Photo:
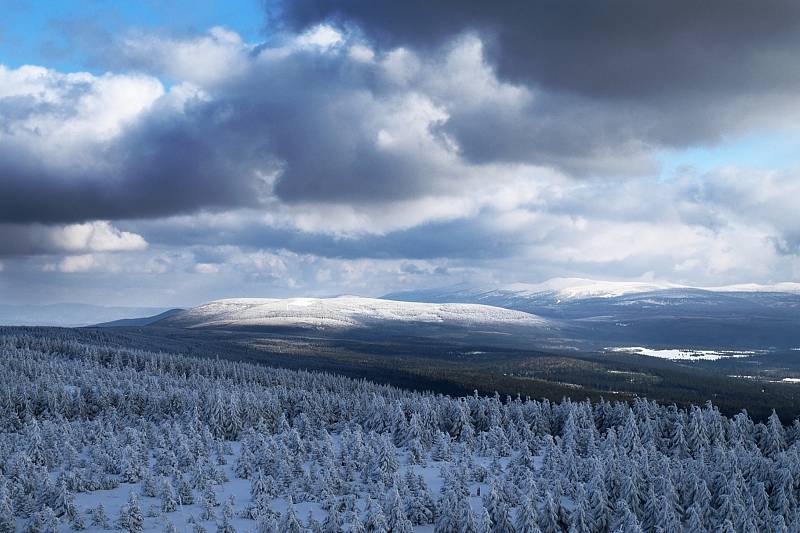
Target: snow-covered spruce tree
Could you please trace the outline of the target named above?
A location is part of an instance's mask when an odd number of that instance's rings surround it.
[[[558,511],[558,506],[555,502],[552,495],[549,491],[546,491],[544,496],[543,507],[539,515],[539,526],[542,533],[559,533],[562,529],[559,522]]]
[[[142,510],[135,492],[130,492],[127,502],[121,509],[119,522],[120,528],[130,533],[141,533],[144,528],[144,518]]]
[[[296,513],[292,499],[289,496],[286,509],[282,516],[279,525],[279,530],[286,533],[302,533],[302,527]]]
[[[48,506],[46,506],[38,512],[32,514],[27,526],[26,533],[59,533],[59,520],[52,509]]]
[[[451,488],[445,488],[445,491],[439,501],[437,506],[438,510],[434,531],[437,533],[458,533],[460,525],[458,511],[460,496]]]
[[[165,513],[169,513],[173,512],[177,509],[179,502],[171,483],[169,479],[165,478],[162,482],[160,498],[161,496],[161,511]]]
[[[104,506],[101,501],[96,507],[92,509],[91,513],[92,517],[91,525],[96,528],[103,529],[110,529],[110,521]]]
[[[384,513],[386,517],[387,528],[393,533],[411,533],[413,529],[413,525],[406,515],[402,500],[395,484],[388,492],[384,504]]]
[[[515,526],[516,533],[539,533],[538,516],[536,509],[536,504],[532,496],[529,495],[523,498],[523,502],[517,511]]]

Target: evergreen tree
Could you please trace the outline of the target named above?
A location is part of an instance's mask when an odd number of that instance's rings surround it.
[[[615,505],[613,511],[613,517],[611,523],[614,532],[618,531],[622,533],[642,533],[643,528],[635,514],[630,509],[624,500],[619,500]]]
[[[515,524],[516,533],[540,533],[538,521],[538,516],[536,510],[536,505],[532,497],[524,497],[520,507],[517,512]]]
[[[46,506],[38,512],[32,514],[27,529],[27,533],[59,533],[59,521],[53,510],[48,506]]]
[[[302,527],[296,515],[293,504],[290,498],[288,507],[282,516],[279,526],[280,531],[288,533],[302,533]]]
[[[336,507],[332,507],[329,511],[328,514],[322,524],[322,529],[323,533],[338,533],[342,528],[342,519],[340,514]]]
[[[144,520],[143,513],[135,493],[130,491],[129,496],[126,504],[123,508],[125,509],[125,518],[119,521],[124,524],[123,529],[127,530],[130,533],[142,533],[144,526]]]
[[[559,524],[558,507],[554,500],[550,491],[549,490],[545,492],[542,512],[539,515],[539,526],[542,533],[559,533],[563,530]]]
[[[685,530],[685,533],[708,533],[707,529],[704,525],[696,506],[692,505],[689,509],[687,513],[687,518]]]
[[[458,533],[459,523],[459,516],[455,513],[458,509],[459,498],[455,491],[450,487],[446,487],[444,492],[437,506],[437,515],[435,527],[434,529],[435,533]]]
[[[413,525],[406,515],[403,504],[396,486],[389,490],[384,508],[386,517],[386,523],[388,530],[392,533],[410,533],[413,529]]]
[[[569,533],[590,533],[593,531],[590,525],[585,508],[582,502],[578,502],[575,506],[570,514],[569,525]]]
[[[178,479],[178,486],[177,495],[178,501],[180,505],[190,505],[194,504],[194,496],[193,491],[191,485],[186,478],[181,474]]]
[[[16,526],[12,509],[11,501],[8,495],[6,487],[2,484],[0,484],[0,533],[15,533]],[[0,475],[0,479],[2,479],[2,475]]]
[[[475,528],[476,533],[491,533],[491,519],[485,507],[481,506],[480,514],[478,520],[476,521]],[[534,533],[539,533],[539,530],[534,530]]]
[[[51,509],[57,517],[62,517],[66,520],[73,520],[77,513],[74,502],[74,498],[70,491],[67,489],[66,482],[62,480],[59,484],[57,490]]]
[[[367,505],[366,514],[364,525],[365,530],[369,533],[388,533],[388,527],[385,515],[380,505],[377,504],[375,500],[370,498]]]
[[[110,529],[110,520],[101,501],[92,511],[92,526],[97,528],[104,529]]]
[[[162,484],[161,493],[161,510],[165,513],[170,513],[175,511],[178,505],[178,501],[171,483],[168,479],[164,479]]]

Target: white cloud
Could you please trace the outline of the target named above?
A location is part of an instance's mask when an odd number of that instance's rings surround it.
[[[55,265],[45,265],[45,271],[56,271],[64,273],[72,273],[85,272],[90,270],[97,266],[97,262],[94,256],[90,254],[84,254],[86,255],[67,256]]]
[[[94,153],[100,145],[119,135],[125,127],[153,105],[165,92],[158,79],[138,74],[106,74],[98,76],[87,73],[63,73],[41,67],[23,66],[12,70],[0,64],[0,101],[13,102],[16,112],[5,120],[0,131],[0,143],[28,151],[31,157],[40,157],[50,165],[89,166],[96,160]]]
[[[122,55],[117,60],[171,77],[178,80],[191,82],[200,85],[208,85],[242,73],[247,68],[248,60],[247,55],[251,47],[243,42],[240,36],[235,32],[222,27],[214,27],[204,34],[187,38],[168,37],[140,32],[132,32],[121,39],[118,52]]]
[[[122,252],[144,250],[148,245],[143,237],[136,233],[120,230],[107,221],[94,221],[80,224],[58,225],[30,224],[0,224],[0,254],[17,254],[21,255],[63,253],[74,254],[96,252]]]
[[[51,238],[58,248],[68,252],[85,251],[103,252],[140,250],[145,248],[147,244],[143,237],[134,233],[119,230],[106,221],[97,221],[89,223],[68,225],[52,230]]]
[[[219,266],[215,264],[209,263],[198,263],[194,265],[193,270],[198,273],[203,274],[213,274],[219,272]]]
[[[344,37],[340,31],[328,25],[322,24],[313,27],[296,37],[294,41],[298,47],[313,47],[323,49],[329,49],[341,44],[344,42]]]

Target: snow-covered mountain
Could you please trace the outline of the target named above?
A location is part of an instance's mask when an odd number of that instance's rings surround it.
[[[523,312],[484,305],[466,304],[406,302],[348,296],[332,298],[294,298],[286,299],[244,298],[217,300],[179,313],[160,322],[164,325],[195,328],[214,327],[273,327],[335,329],[356,328],[379,324],[418,323],[463,326],[489,326],[494,325],[517,326],[545,326],[547,321],[537,316]]]
[[[714,292],[745,293],[759,292],[764,293],[779,293],[800,294],[800,283],[790,282],[784,282],[775,284],[765,285],[752,283],[746,284],[739,284],[714,287],[707,287],[703,290]]]
[[[478,287],[462,284],[449,287],[389,294],[383,298],[410,301],[474,303],[516,310],[547,318],[560,325],[560,332],[572,339],[629,346],[635,343],[673,347],[753,349],[796,346],[800,339],[800,283],[786,283],[771,285],[740,285],[706,288],[698,288],[665,283],[637,282],[607,282],[573,278],[559,278],[538,284],[517,284],[494,287]]]
[[[600,281],[581,278],[554,278],[547,281],[535,284],[518,283],[497,287],[494,292],[520,296],[541,296],[546,295],[562,300],[588,298],[607,298],[639,293],[651,292],[682,287],[684,286],[667,283],[649,282],[632,282]]]
[[[696,287],[665,282],[619,281],[606,281],[581,278],[555,278],[539,283],[516,283],[497,286],[482,286],[463,284],[429,289],[406,291],[389,294],[383,298],[414,301],[444,301],[461,302],[493,302],[488,305],[498,305],[498,301],[525,300],[552,303],[595,298],[614,298],[637,294],[670,292],[674,296],[691,292],[702,291],[718,293],[775,293],[800,294],[800,283],[787,282],[769,285],[745,284],[711,287]]]

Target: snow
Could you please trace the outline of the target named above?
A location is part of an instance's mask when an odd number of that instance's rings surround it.
[[[439,301],[487,301],[498,298],[505,299],[519,298],[535,300],[541,298],[553,299],[558,303],[564,301],[597,298],[614,298],[629,295],[680,289],[687,290],[717,292],[769,292],[800,294],[800,283],[790,282],[762,285],[755,283],[712,287],[695,286],[661,281],[607,281],[573,277],[566,278],[560,277],[537,283],[514,283],[497,286],[476,286],[465,284],[427,290],[402,292],[387,295],[392,298],[422,301],[427,299]],[[653,300],[652,304],[663,305],[663,301]]]
[[[671,360],[696,361],[713,361],[730,358],[740,358],[751,357],[764,352],[756,351],[726,350],[699,350],[687,348],[663,349],[655,349],[643,347],[614,347],[610,348],[606,348],[606,351],[628,353]]]
[[[131,492],[136,494],[144,515],[144,533],[163,532],[169,522],[180,532],[188,532],[192,530],[188,522],[191,517],[208,531],[215,531],[222,512],[222,506],[215,507],[216,518],[202,521],[201,491],[194,490],[195,501],[192,505],[179,504],[175,512],[165,513],[160,510],[161,498],[142,495],[142,482],[123,484],[114,489],[77,493],[73,496],[77,510],[86,516],[86,532],[91,533],[105,530],[91,525],[91,511],[101,502],[112,523],[119,517],[120,508],[126,503]],[[231,453],[224,454],[226,464],[220,465],[228,480],[213,487],[220,504],[233,497],[235,514],[230,521],[236,530],[243,532],[252,531],[255,524],[253,520],[242,516],[250,501],[250,481],[237,477],[234,468],[242,447],[241,442],[229,442]],[[440,493],[444,484],[442,468],[454,464],[450,461],[436,461],[429,458],[425,465],[415,465],[410,463],[407,453],[398,449],[399,475],[402,479],[409,470],[422,476],[434,497]],[[293,503],[296,514],[302,522],[310,515],[321,522],[327,514],[319,502],[307,501]],[[489,494],[490,488],[487,482],[471,481],[469,485],[470,495],[467,500],[475,513],[482,509],[483,502],[479,495]],[[270,500],[270,508],[282,515],[288,508],[288,501],[284,496]],[[488,469],[495,458],[484,456],[473,456],[474,463]],[[366,509],[369,494],[362,490],[357,500],[357,508]],[[434,526],[427,524],[413,527],[415,533],[433,532]],[[337,435],[332,435],[333,449],[338,453],[342,443]],[[509,463],[509,458],[497,457],[497,462],[505,469]],[[533,456],[535,468],[541,468],[543,456]],[[60,533],[72,533],[69,525],[65,523],[60,527]],[[306,461],[302,467],[306,470],[310,469],[310,462]]]
[[[621,296],[628,294],[658,291],[673,288],[683,288],[683,286],[662,282],[636,282],[600,281],[581,278],[554,278],[538,284],[529,284],[517,283],[504,286],[500,290],[512,293],[518,296],[530,296],[551,293],[555,294],[559,299],[601,298],[609,298]]]
[[[519,325],[545,325],[547,321],[535,315],[523,312],[476,304],[441,304],[406,302],[348,296],[333,298],[295,298],[287,299],[241,298],[214,301],[183,312],[176,316],[177,321],[192,327],[227,326],[273,326],[319,328],[352,328],[363,327],[378,321],[394,322],[450,323],[464,325],[489,325],[496,324]]]
[[[765,285],[752,283],[713,287],[704,288],[704,290],[715,292],[766,292],[789,293],[800,294],[800,283],[792,282],[784,282],[769,285]]]

